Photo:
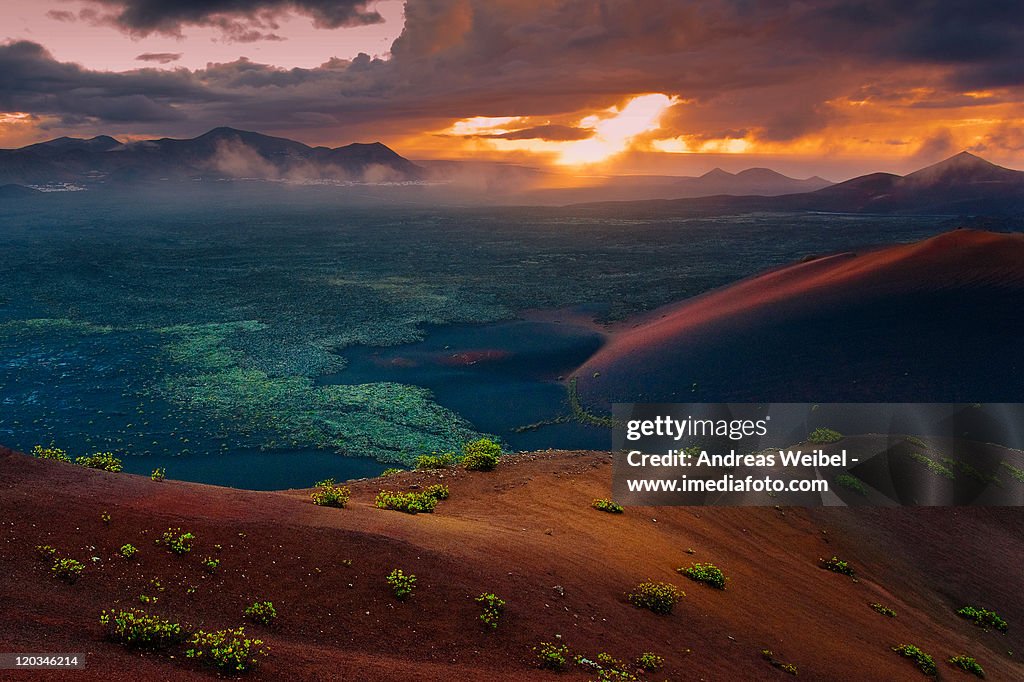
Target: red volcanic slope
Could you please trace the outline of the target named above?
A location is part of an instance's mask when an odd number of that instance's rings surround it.
[[[924,342],[934,341],[917,328],[917,315],[934,320],[966,300],[963,295],[976,296],[976,309],[1024,300],[1024,235],[960,229],[921,242],[858,253],[839,253],[787,266],[649,313],[614,333],[606,345],[577,370],[581,395],[592,403],[619,402],[642,399],[629,393],[656,385],[659,378],[676,372],[689,388],[689,374],[713,365],[715,357],[696,369],[686,360],[744,338],[752,344],[743,349],[756,359],[758,343],[766,350],[770,334],[781,334],[780,322],[792,322],[792,340],[790,357],[779,360],[793,364],[806,361],[813,346],[801,347],[801,324],[846,310],[857,310],[849,330],[841,324],[819,325],[834,333],[857,331],[856,325],[868,326],[871,334],[879,335],[885,325],[895,340],[917,332]],[[878,320],[871,320],[869,303],[877,308],[930,297],[936,308],[880,314]],[[847,359],[857,338],[852,332],[845,341],[837,342],[837,357]],[[945,319],[947,337],[964,337],[948,327],[959,320]],[[870,352],[879,357],[889,349],[884,340]]]
[[[643,680],[788,680],[761,657],[762,648],[797,666],[801,680],[921,680],[921,672],[889,647],[911,642],[934,656],[944,677],[959,676],[943,659],[964,652],[976,657],[992,680],[1022,679],[1024,601],[1018,580],[1024,548],[1024,511],[1014,508],[928,509],[913,510],[630,508],[618,516],[592,510],[589,503],[611,489],[608,454],[549,452],[506,457],[493,473],[451,471],[398,474],[393,478],[353,482],[349,509],[314,507],[306,491],[252,492],[101,472],[1,451],[0,467],[0,651],[85,651],[89,669],[63,676],[73,680],[212,679],[180,654],[133,653],[106,639],[96,616],[111,606],[138,607],[140,593],[160,597],[152,611],[206,629],[240,625],[244,606],[257,599],[272,599],[280,615],[274,627],[248,626],[249,633],[264,638],[273,650],[253,679],[350,680],[586,680],[593,676],[576,669],[560,677],[536,667],[530,647],[558,636],[576,652],[592,657],[603,651],[627,660],[649,650],[665,657],[665,669]],[[410,516],[372,507],[379,488],[406,489],[442,481],[452,492],[433,515]],[[634,609],[623,594],[644,579],[672,582],[687,592],[669,617]],[[43,543],[87,564],[74,586],[56,581],[32,550]],[[674,570],[695,561],[716,563],[730,576],[727,590],[719,591],[689,581]],[[954,614],[965,603],[995,609],[1010,622],[1008,634],[983,631]],[[473,597],[492,590],[509,603],[497,631],[484,630]],[[154,545],[154,538],[171,526],[196,533],[193,553],[177,557]],[[384,578],[395,567],[417,575],[416,592],[406,604],[393,599]],[[858,581],[817,568],[817,559],[835,554],[853,563]],[[141,549],[135,561],[121,560],[115,551],[127,541]],[[215,574],[203,571],[199,561],[208,554],[222,560]],[[869,602],[880,602],[899,612],[893,620],[871,610]],[[157,593],[149,582],[156,577],[166,589]]]

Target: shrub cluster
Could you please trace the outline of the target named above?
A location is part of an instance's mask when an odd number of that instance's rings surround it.
[[[483,609],[480,619],[483,623],[492,629],[496,629],[505,606],[506,602],[492,593],[483,593],[474,600],[482,605]]]
[[[44,447],[40,445],[35,445],[31,451],[31,455],[37,458],[67,462],[72,461],[67,452],[52,444],[48,447]]]
[[[846,473],[842,473],[837,476],[836,483],[841,486],[851,490],[862,496],[867,496],[867,489],[861,480],[850,474]]]
[[[129,543],[127,543],[120,548],[119,552],[122,557],[126,559],[131,559],[137,554],[138,550],[135,546]]]
[[[466,443],[463,447],[463,456],[461,462],[464,468],[468,470],[485,471],[493,470],[497,466],[501,453],[501,446],[487,438],[482,438]]]
[[[438,484],[430,486],[422,492],[399,492],[382,490],[378,494],[375,501],[375,507],[382,509],[389,509],[412,514],[433,512],[438,502],[449,497],[449,491],[447,486]]]
[[[567,646],[548,642],[540,642],[542,643],[532,648],[539,661],[542,668],[558,671],[564,670],[568,662],[569,650]]]
[[[247,638],[243,627],[207,632],[201,630],[193,634],[188,643],[189,648],[185,652],[186,657],[191,658],[225,672],[236,673],[245,672],[258,665],[259,658],[267,655],[268,651],[262,640]]]
[[[965,606],[958,610],[957,614],[964,618],[972,620],[974,624],[985,629],[992,628],[996,629],[1002,632],[1006,632],[1008,628],[1007,622],[995,612],[981,608],[970,606]]]
[[[836,555],[828,559],[819,558],[818,563],[821,568],[837,573],[853,577],[855,572],[851,565],[846,561],[838,558]]]
[[[394,569],[387,577],[387,582],[391,587],[396,598],[403,601],[412,594],[417,580],[415,574],[406,574],[400,569]]]
[[[888,617],[893,618],[897,616],[897,614],[894,610],[883,605],[879,603],[870,603],[869,606],[874,610],[879,613]]]
[[[903,644],[891,648],[897,653],[914,661],[922,672],[927,675],[932,676],[936,675],[937,669],[933,659],[930,655],[924,652],[916,646],[911,644]]]
[[[396,474],[404,472],[405,470],[398,468],[387,468],[381,472],[380,477],[387,477]]]
[[[137,609],[103,612],[100,617],[100,622],[109,627],[109,636],[114,640],[130,648],[161,649],[171,646],[183,640],[186,634],[181,625]]]
[[[157,468],[152,471],[151,476],[151,480],[158,482],[163,482],[166,477],[166,468]]]
[[[316,483],[318,490],[311,494],[312,501],[315,505],[339,508],[343,508],[347,505],[351,492],[347,486],[338,486],[336,482],[332,477]]]
[[[671,613],[675,605],[685,593],[672,584],[661,582],[646,581],[638,584],[631,592],[626,595],[629,602],[638,608],[646,608],[659,615],[667,615]]]
[[[809,442],[817,444],[826,444],[836,442],[843,438],[842,434],[834,430],[826,428],[817,428],[809,434],[808,438]]]
[[[83,456],[75,458],[75,463],[81,466],[116,473],[121,471],[123,467],[122,461],[109,452],[103,452],[87,456]]]
[[[644,652],[636,659],[635,664],[641,669],[647,672],[655,672],[664,666],[664,658],[651,652]]]
[[[416,458],[415,467],[416,470],[425,470],[442,469],[455,464],[455,457],[453,453],[445,453],[440,455],[422,455]]]
[[[985,678],[985,673],[981,665],[972,657],[965,655],[957,655],[948,659],[948,662],[966,672],[972,673],[980,678]]]
[[[75,583],[79,578],[84,567],[82,563],[74,559],[68,558],[55,558],[51,571],[55,577],[69,584]]]
[[[720,590],[724,590],[727,578],[721,570],[715,565],[711,563],[704,564],[700,563],[695,563],[691,566],[677,569],[678,572],[694,581],[703,583]]]
[[[245,617],[257,623],[264,625],[269,625],[277,618],[277,612],[272,602],[268,601],[256,601],[244,610]]]
[[[167,549],[175,554],[182,555],[189,553],[195,540],[195,535],[190,532],[182,533],[180,528],[169,528],[160,539],[156,540],[156,544],[166,546]]]
[[[599,499],[595,499],[592,503],[592,507],[597,510],[609,513],[619,514],[623,513],[624,508],[611,500],[606,498],[601,498]]]
[[[210,557],[205,557],[202,562],[204,567],[207,572],[214,573],[219,568],[220,560],[216,558]]]
[[[761,652],[763,658],[769,662],[774,667],[787,673],[795,676],[799,674],[797,668],[794,664],[784,662],[775,658],[773,651],[769,649],[763,649]]]
[[[626,663],[617,659],[605,652],[601,652],[596,656],[596,660],[590,659],[582,655],[577,655],[574,659],[576,664],[596,674],[599,682],[635,682],[638,678],[629,669]]]

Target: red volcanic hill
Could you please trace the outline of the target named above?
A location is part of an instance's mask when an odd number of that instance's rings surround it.
[[[1024,516],[1020,508],[916,509],[628,508],[620,515],[595,511],[590,502],[610,493],[610,465],[608,454],[551,452],[504,457],[495,472],[433,471],[351,482],[352,497],[346,510],[313,506],[308,491],[253,492],[95,471],[0,450],[0,652],[80,652],[87,657],[87,669],[64,675],[75,680],[212,679],[214,675],[182,656],[181,649],[138,653],[108,640],[97,616],[106,608],[141,608],[195,628],[218,629],[243,625],[242,610],[256,599],[273,601],[279,617],[271,627],[248,623],[247,633],[265,640],[272,650],[252,679],[405,681],[594,679],[577,666],[560,676],[540,669],[530,648],[542,641],[562,642],[592,661],[601,651],[628,661],[649,650],[665,658],[664,669],[637,677],[652,680],[789,680],[761,655],[768,648],[776,660],[795,665],[801,680],[921,680],[920,671],[890,647],[912,643],[934,657],[943,678],[961,675],[944,660],[957,653],[975,656],[992,680],[1020,679],[1024,634],[1024,604],[1018,578],[1024,543]],[[451,492],[432,514],[408,515],[373,507],[379,489],[415,490],[441,481]],[[687,592],[669,616],[631,607],[624,594],[643,579],[673,583]],[[38,544],[86,564],[77,583],[64,584],[34,555]],[[724,592],[690,581],[674,569],[712,561],[730,578]],[[1008,633],[982,630],[954,613],[966,604],[995,610],[1010,623]],[[508,603],[496,631],[484,628],[475,596],[492,591]],[[169,527],[195,534],[193,552],[176,556],[153,542]],[[417,575],[416,590],[406,603],[394,599],[384,578],[395,567]],[[857,580],[818,568],[818,559],[835,555],[852,563]],[[125,542],[140,549],[130,562],[117,554]],[[878,602],[897,612],[893,619],[871,609]],[[208,555],[221,561],[212,573],[201,566]],[[158,601],[140,604],[143,593]]]
[[[1017,401],[1024,390],[1020,369],[1024,322],[1018,312],[1024,302],[1024,235],[958,230],[920,242],[861,253],[841,253],[794,264],[661,309],[612,336],[611,341],[576,371],[578,392],[584,405],[603,409],[615,402],[788,401],[879,401],[940,402]]]

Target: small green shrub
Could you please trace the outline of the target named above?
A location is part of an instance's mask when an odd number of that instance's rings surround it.
[[[965,655],[957,655],[947,659],[948,662],[966,672],[972,673],[980,678],[985,678],[985,673],[981,665],[972,657]]]
[[[37,545],[35,548],[35,552],[38,558],[42,561],[52,561],[56,555],[57,549],[49,545]]]
[[[245,617],[257,623],[264,625],[269,625],[277,618],[277,612],[272,602],[268,601],[257,601],[247,607],[244,611]]]
[[[483,623],[492,629],[496,629],[505,606],[506,602],[492,593],[483,593],[474,600],[482,605],[483,609],[480,619]]]
[[[808,438],[809,442],[817,444],[826,444],[836,442],[843,438],[842,434],[834,430],[826,428],[817,428],[809,434]]]
[[[867,489],[861,480],[850,474],[846,473],[842,473],[837,476],[836,480],[837,484],[855,492],[862,496],[867,496]]]
[[[84,567],[83,564],[76,560],[68,558],[56,558],[51,569],[54,576],[69,584],[75,583],[79,578]]]
[[[537,646],[532,648],[539,661],[542,668],[557,671],[565,670],[570,653],[567,646],[548,642],[542,642]]]
[[[855,572],[851,565],[846,561],[838,558],[836,555],[828,559],[819,558],[818,563],[821,568],[837,573],[853,577]]]
[[[687,568],[680,568],[676,571],[694,581],[703,583],[720,590],[724,590],[727,578],[719,568],[711,563],[704,564],[700,563],[695,563]]]
[[[195,540],[195,535],[190,532],[182,533],[180,528],[169,529],[156,542],[156,544],[165,546],[170,551],[179,555],[183,555],[191,552],[193,544]]]
[[[446,486],[438,484],[430,486],[422,492],[399,492],[382,490],[378,494],[375,501],[376,508],[395,510],[411,514],[424,513],[432,513],[440,500],[447,499],[450,493]]]
[[[152,471],[151,475],[151,479],[155,482],[163,482],[166,477],[166,468],[157,468]]]
[[[1007,622],[995,612],[981,608],[970,606],[965,606],[958,610],[957,614],[964,618],[972,620],[976,626],[987,629],[993,628],[1002,632],[1006,632],[1008,628]]]
[[[915,436],[905,436],[904,439],[907,443],[925,449],[929,449],[927,443],[920,438]]]
[[[214,573],[219,568],[220,560],[216,558],[210,557],[205,557],[202,562],[203,565],[206,571],[210,573]]]
[[[787,673],[795,676],[799,674],[797,668],[794,664],[784,662],[775,658],[773,651],[769,649],[763,649],[761,652],[763,658],[769,662],[774,667]]]
[[[675,605],[686,593],[670,583],[647,581],[638,584],[631,592],[626,595],[629,602],[638,608],[644,608],[660,615],[667,615],[671,613]]]
[[[902,644],[891,649],[904,657],[908,658],[914,661],[922,672],[927,675],[932,676],[936,675],[937,669],[933,659],[930,655],[924,652],[916,646],[911,644]]]
[[[146,595],[147,594],[139,594],[139,602],[146,604],[155,604],[159,599],[159,597]]]
[[[58,448],[52,444],[48,447],[44,447],[40,445],[35,445],[31,452],[31,456],[41,459],[45,459],[66,462],[70,462],[71,459],[65,450]]]
[[[415,574],[406,574],[400,569],[394,569],[387,577],[387,582],[391,587],[396,598],[403,601],[414,592],[416,580]]]
[[[326,479],[317,483],[318,490],[311,494],[312,501],[315,505],[339,508],[343,508],[347,505],[351,492],[347,486],[337,486],[335,479]]]
[[[191,658],[225,672],[236,673],[243,673],[257,666],[260,657],[265,657],[268,651],[262,640],[247,638],[243,627],[209,632],[197,631],[188,642],[189,647],[185,652],[186,657]]]
[[[138,549],[134,545],[127,543],[120,548],[119,552],[122,557],[126,559],[131,559],[138,553]]]
[[[122,461],[109,452],[104,452],[86,456],[82,456],[75,459],[75,464],[85,467],[116,473],[121,471],[123,467]]]
[[[482,438],[466,443],[463,447],[463,456],[461,462],[463,467],[468,470],[483,471],[493,470],[498,464],[501,453],[501,446],[487,438]]]
[[[874,610],[880,614],[884,615],[891,618],[895,618],[897,614],[894,610],[883,605],[879,603],[870,603],[869,606]]]
[[[950,480],[955,480],[956,477],[954,472],[939,462],[919,453],[911,453],[908,455],[911,459],[924,466],[932,473]]]
[[[664,658],[651,652],[644,652],[636,659],[635,663],[637,667],[647,672],[655,672],[664,666]]]
[[[592,503],[592,507],[597,510],[609,513],[619,514],[623,513],[624,508],[611,500],[606,498],[601,498],[599,499],[595,499]]]
[[[455,457],[453,453],[445,453],[440,455],[421,455],[416,459],[415,466],[415,470],[425,470],[442,469],[455,464]]]
[[[406,470],[397,468],[387,468],[381,472],[380,477],[386,477],[401,473],[402,473]]]
[[[160,649],[167,648],[183,640],[186,634],[181,625],[137,609],[104,612],[100,615],[100,622],[108,627],[110,638],[130,648],[151,649]]]
[[[576,664],[596,674],[598,682],[635,682],[638,678],[630,670],[626,663],[615,658],[606,652],[602,652],[597,655],[595,661],[582,655],[577,655],[574,659]]]
[[[105,524],[105,525],[109,525],[111,521],[111,516],[107,511],[103,511],[100,516],[101,522]]]

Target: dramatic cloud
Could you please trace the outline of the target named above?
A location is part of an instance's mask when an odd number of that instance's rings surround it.
[[[192,70],[103,73],[56,61],[41,46],[17,42],[0,50],[0,99],[15,110],[93,124],[137,118],[127,132],[142,131],[151,122],[174,122],[152,132],[194,134],[220,123],[293,134],[318,143],[380,138],[431,154],[532,151],[557,159],[569,145],[588,150],[594,124],[585,121],[643,96],[658,94],[670,103],[649,126],[607,149],[625,146],[634,151],[690,151],[877,155],[898,149],[906,158],[957,148],[1019,144],[1009,132],[1024,119],[1024,7],[1005,0],[983,3],[954,0],[771,2],[734,0],[682,3],[671,0],[407,0],[404,29],[387,58],[328,59],[318,68],[282,69],[246,58]],[[157,32],[173,35],[189,24],[220,27],[236,40],[263,39],[282,31],[274,18],[301,12],[325,28],[379,21],[371,3],[348,0],[90,0],[111,23],[137,36]],[[456,122],[480,119],[512,121],[500,129],[447,133]]]
[[[167,64],[181,59],[183,53],[144,53],[137,56],[135,59],[139,61],[154,62],[161,64]]]
[[[224,30],[231,38],[271,39],[280,38],[274,34],[263,33],[262,29],[277,29],[274,19],[284,13],[292,12],[310,16],[317,27],[328,28],[363,25],[382,21],[380,14],[369,9],[370,0],[87,0],[104,8],[101,17],[133,35],[144,36],[154,32],[180,36],[182,27],[190,25],[215,26]]]

